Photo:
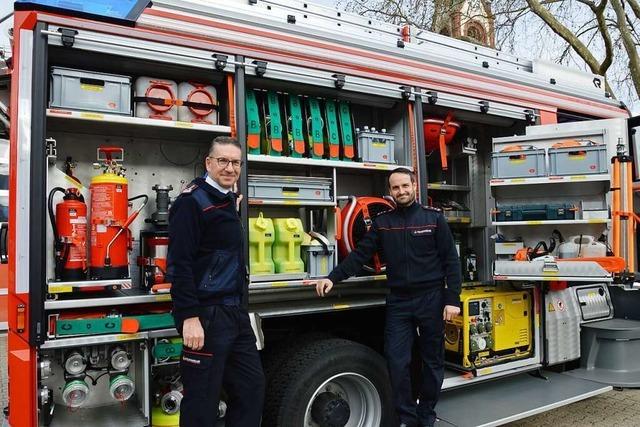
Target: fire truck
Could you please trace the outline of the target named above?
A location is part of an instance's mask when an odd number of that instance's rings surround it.
[[[182,346],[170,313],[171,301],[166,281],[167,223],[171,202],[193,178],[205,174],[203,160],[214,136],[236,136],[243,145],[240,215],[244,223],[250,275],[246,300],[268,382],[263,426],[393,426],[395,414],[382,348],[386,290],[383,254],[377,254],[357,276],[340,283],[325,299],[315,296],[314,280],[325,275],[358,244],[375,214],[394,206],[385,196],[387,174],[396,167],[408,167],[417,175],[420,203],[442,209],[455,239],[463,270],[462,315],[444,328],[447,369],[438,414],[442,425],[499,425],[620,387],[639,387],[640,376],[634,351],[639,339],[634,194],[639,122],[605,90],[603,77],[519,57],[407,26],[399,26],[297,0],[167,0],[120,2],[127,7],[18,0],[13,17],[12,54],[5,71],[11,79],[6,125],[10,134],[9,227],[0,248],[9,270],[8,313],[9,424],[14,427],[91,425],[178,426],[182,390],[178,361]],[[227,407],[224,397],[217,406],[221,424]]]

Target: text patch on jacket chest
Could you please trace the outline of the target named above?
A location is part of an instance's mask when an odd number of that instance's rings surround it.
[[[410,230],[412,236],[417,236],[415,237],[424,236],[429,236],[434,234],[435,228],[436,227],[428,227],[424,228],[414,229]]]

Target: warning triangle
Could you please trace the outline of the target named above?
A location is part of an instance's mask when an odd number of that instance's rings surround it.
[[[549,303],[548,306],[548,311],[550,312],[554,312],[555,310],[553,303]]]

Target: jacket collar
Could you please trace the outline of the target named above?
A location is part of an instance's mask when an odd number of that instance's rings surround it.
[[[207,192],[210,195],[215,197],[216,199],[221,200],[234,197],[234,193],[231,191],[224,193],[208,183],[204,178],[198,177],[192,182],[200,188]]]
[[[411,212],[419,208],[420,206],[420,204],[415,201],[410,205],[405,207],[401,206],[397,206],[396,209],[399,212],[405,213],[406,212]]]

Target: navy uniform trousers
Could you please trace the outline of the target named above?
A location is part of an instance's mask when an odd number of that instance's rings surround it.
[[[259,354],[256,347],[256,342],[247,311],[240,306],[231,305],[215,305],[206,308],[206,315],[201,321],[205,334],[205,342],[202,350],[194,351],[184,347],[181,359],[181,369],[184,395],[180,411],[180,427],[216,427],[221,388],[223,387],[227,395],[227,410],[225,421],[226,427],[260,427],[264,399],[265,381]]]
[[[444,376],[444,328],[443,313],[444,305],[442,289],[432,289],[410,296],[391,293],[387,298],[385,334],[385,353],[388,365],[396,411],[401,422],[411,426],[432,426],[436,419],[435,406],[438,400]],[[419,391],[419,404],[413,399],[410,367],[414,339],[417,339],[422,361],[422,376]]]

